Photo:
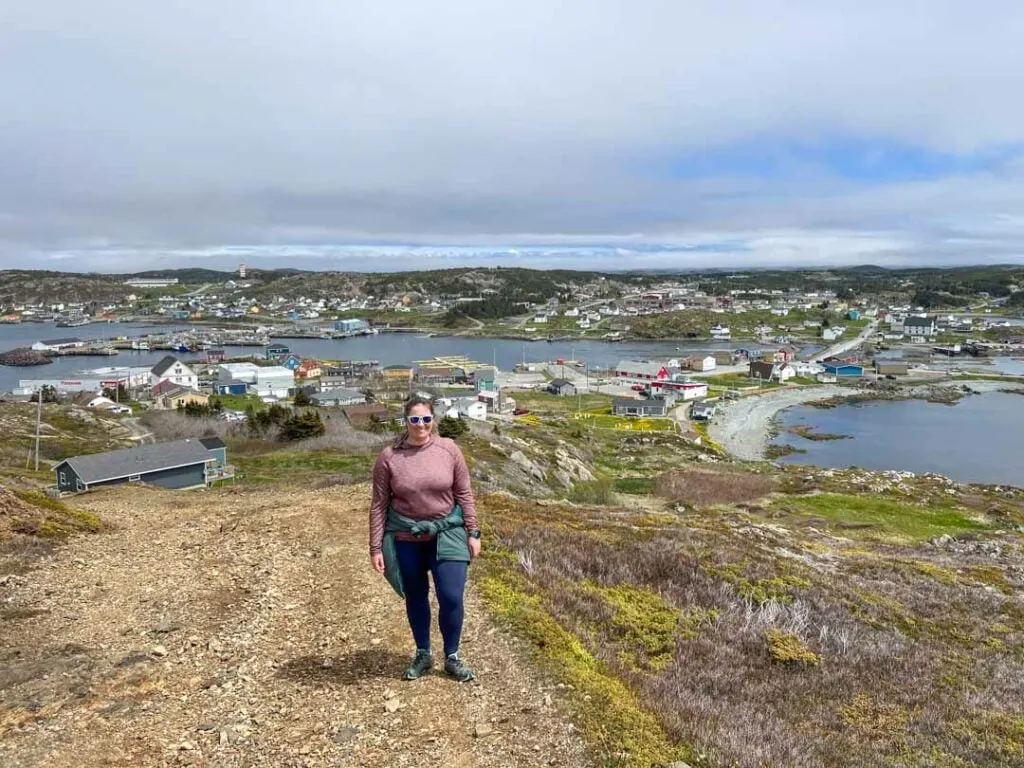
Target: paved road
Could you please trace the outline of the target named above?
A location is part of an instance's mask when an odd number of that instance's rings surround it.
[[[809,358],[809,362],[819,362],[830,356],[839,355],[864,343],[869,337],[873,335],[877,328],[880,320],[876,319],[870,322],[856,337],[848,340],[839,342],[831,346]]]

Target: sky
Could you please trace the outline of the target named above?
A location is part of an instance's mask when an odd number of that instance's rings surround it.
[[[166,4],[127,0],[0,2],[0,267],[113,272],[193,266],[384,270],[480,265],[612,269],[811,266],[868,263],[897,266],[1024,262],[1024,2],[913,0],[439,0],[178,0]]]

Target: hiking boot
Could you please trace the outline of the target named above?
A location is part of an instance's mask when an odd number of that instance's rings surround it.
[[[475,676],[471,669],[459,658],[457,654],[452,654],[446,657],[444,668],[446,673],[459,682],[468,682],[474,680]]]
[[[417,650],[416,654],[410,665],[404,672],[403,677],[406,680],[413,680],[420,677],[433,667],[433,659],[430,650]]]

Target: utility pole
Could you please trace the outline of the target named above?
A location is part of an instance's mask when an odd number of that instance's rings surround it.
[[[37,418],[35,434],[35,471],[39,471],[39,458],[40,436],[41,414],[41,409],[43,396],[42,391],[42,386],[37,391]]]

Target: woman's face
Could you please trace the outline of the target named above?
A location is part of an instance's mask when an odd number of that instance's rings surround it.
[[[433,420],[431,410],[429,406],[421,404],[417,404],[411,408],[406,419],[408,432],[415,439],[424,439],[429,435],[433,427]],[[429,424],[425,419],[429,419]]]

